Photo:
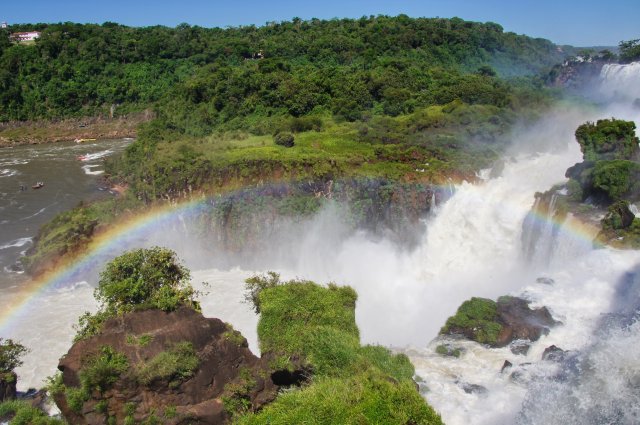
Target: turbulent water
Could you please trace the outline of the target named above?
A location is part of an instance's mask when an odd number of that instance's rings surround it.
[[[608,64],[604,65],[600,76],[603,83],[600,87],[600,92],[606,96],[612,98],[625,99],[633,101],[640,98],[640,62],[635,62],[630,64]],[[635,106],[640,108],[640,104]]]
[[[269,253],[255,253],[285,278],[299,277],[354,286],[359,294],[356,316],[363,342],[383,344],[409,355],[423,381],[421,391],[448,424],[631,424],[639,422],[640,357],[637,350],[640,332],[636,319],[640,302],[640,252],[592,248],[591,235],[571,223],[558,224],[530,213],[536,194],[564,181],[565,170],[582,158],[572,133],[583,121],[614,116],[639,121],[629,103],[612,109],[555,111],[534,127],[514,132],[513,149],[506,157],[502,175],[473,184],[464,183],[456,187],[453,196],[424,219],[427,226],[417,250],[408,251],[385,239],[374,238],[364,232],[350,233],[339,208],[328,207],[309,220],[291,227],[283,226]],[[438,330],[463,301],[473,296],[495,298],[506,293],[531,299],[533,307],[547,306],[560,325],[532,345],[527,355],[514,355],[508,348],[492,349],[470,342],[437,337]],[[91,295],[95,274],[83,281],[73,282],[40,295],[16,324],[0,329],[3,337],[14,337],[33,348],[19,371],[21,389],[40,385],[41,378],[54,372],[58,357],[68,350],[73,332],[71,326],[81,311],[96,308]],[[252,350],[257,351],[256,316],[242,300],[243,280],[257,270],[207,268],[207,258],[217,241],[194,241],[184,237],[190,224],[178,213],[173,224],[130,240],[129,246],[169,245],[194,269],[194,284],[208,293],[202,297],[204,313],[230,322],[248,338]],[[563,362],[541,361],[543,350],[552,344],[570,352]],[[463,349],[460,358],[438,356],[434,348],[444,342]],[[0,300],[0,309],[9,307],[13,301],[9,291]],[[602,80],[622,85],[605,68]],[[19,235],[6,242],[18,245],[29,235]],[[513,365],[501,373],[505,359]],[[531,232],[539,235],[532,243]]]
[[[104,140],[98,142],[78,144],[72,142],[41,145],[20,146],[0,149],[0,268],[5,274],[0,281],[0,290],[4,289],[8,282],[18,283],[21,279],[14,274],[20,272],[20,267],[16,263],[21,254],[29,248],[38,229],[56,214],[74,207],[81,201],[94,199],[109,195],[98,183],[95,176],[104,173],[102,158],[121,151],[130,141],[125,140]],[[31,188],[38,182],[44,182],[44,187],[37,189]]]

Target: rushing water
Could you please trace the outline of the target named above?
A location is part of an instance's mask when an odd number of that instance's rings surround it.
[[[591,248],[591,235],[572,222],[557,224],[545,217],[529,215],[535,194],[565,180],[564,171],[582,157],[572,137],[573,130],[582,122],[612,116],[614,108],[595,112],[558,112],[543,120],[534,130],[514,136],[514,153],[507,159],[501,175],[475,184],[462,183],[452,197],[425,218],[426,230],[417,249],[409,252],[384,239],[375,239],[364,233],[348,233],[339,209],[329,207],[296,228],[283,226],[281,238],[267,258],[271,269],[281,272],[284,278],[300,277],[352,285],[359,293],[356,315],[363,342],[384,344],[409,355],[424,382],[420,387],[426,399],[440,412],[447,424],[634,424],[639,418],[640,357],[637,350],[640,332],[636,319],[640,293],[640,252]],[[437,337],[438,330],[462,302],[474,295],[495,298],[509,293],[530,299],[533,307],[546,306],[560,325],[532,345],[526,356],[514,354],[508,348],[490,349],[473,342]],[[33,349],[19,371],[21,389],[39,385],[42,378],[54,372],[57,360],[70,346],[74,322],[81,311],[94,309],[91,276],[41,294],[27,314],[17,325],[2,329],[4,337],[17,338]],[[153,229],[129,242],[130,247],[168,244],[192,267],[197,264],[193,283],[208,293],[201,298],[205,315],[229,321],[249,339],[251,349],[257,351],[256,316],[242,300],[242,282],[254,272],[240,269],[222,270],[206,268],[207,245],[214,246],[216,241],[202,241],[201,246],[184,236],[190,225],[179,212],[172,223],[158,232]],[[543,350],[552,344],[570,352],[564,362],[541,361]],[[435,347],[446,342],[462,349],[460,358],[436,355]],[[634,109],[616,107],[616,117],[638,120]],[[5,292],[0,300],[0,309],[12,305],[11,292]],[[8,236],[6,244],[17,244],[30,233]],[[534,153],[530,146],[545,146],[546,152]],[[506,359],[513,365],[501,372]],[[520,149],[517,143],[526,143],[529,149]],[[196,263],[193,253],[200,250]]]
[[[0,149],[0,269],[5,273],[4,278],[0,280],[0,291],[10,281],[19,281],[19,279],[10,279],[11,275],[21,271],[17,263],[18,257],[29,248],[39,228],[56,214],[74,207],[82,200],[89,200],[108,195],[99,185],[96,177],[105,172],[102,161],[105,157],[120,151],[128,144],[129,140],[103,140],[78,144],[71,142],[40,145],[31,145]],[[31,188],[38,182],[44,182],[44,187],[37,189]]]

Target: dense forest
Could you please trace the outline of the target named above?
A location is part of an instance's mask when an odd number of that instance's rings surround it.
[[[509,91],[495,76],[531,75],[561,60],[566,53],[549,41],[504,32],[499,24],[469,22],[459,19],[416,19],[401,15],[397,17],[373,16],[359,19],[301,20],[224,29],[190,26],[133,28],[107,22],[101,25],[68,23],[50,24],[14,25],[0,32],[0,121],[66,117],[105,114],[116,104],[115,114],[123,114],[155,105],[176,115],[171,120],[191,133],[204,135],[214,126],[230,122],[247,126],[245,117],[284,114],[299,116],[321,109],[353,121],[369,109],[393,116],[411,111],[420,106],[446,103],[457,98],[465,102],[505,105]],[[42,31],[41,36],[32,44],[10,42],[10,33],[28,30]]]

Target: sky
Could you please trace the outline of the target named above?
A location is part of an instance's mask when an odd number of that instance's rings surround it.
[[[459,17],[467,20],[499,23],[505,30],[536,37],[546,38],[558,44],[570,44],[576,46],[616,46],[620,41],[640,38],[640,0],[395,0],[391,1],[371,0],[272,0],[268,1],[250,0],[157,0],[153,1],[119,0],[69,0],[65,1],[47,0],[30,0],[23,2],[12,0],[3,0],[0,6],[0,21],[11,23],[61,22],[100,23],[110,21],[131,26],[143,26],[158,25],[175,26],[182,23],[207,27],[221,27],[245,25],[263,25],[267,22],[289,20],[294,17],[305,19],[356,18],[377,14],[392,15],[404,14],[414,17]]]

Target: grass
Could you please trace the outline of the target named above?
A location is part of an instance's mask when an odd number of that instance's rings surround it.
[[[148,385],[159,380],[165,380],[169,382],[169,386],[177,386],[183,381],[193,376],[199,365],[199,360],[191,343],[184,340],[184,342],[177,343],[166,351],[160,353],[139,367],[136,373],[137,380],[144,385]]]
[[[497,317],[497,303],[489,299],[473,297],[469,300],[465,301],[458,309],[455,315],[448,318],[444,326],[440,332],[441,334],[456,333],[460,333],[464,334],[471,339],[480,343],[493,344],[497,342],[498,335],[502,329],[502,325],[496,321]]]
[[[0,403],[0,421],[4,421],[10,418],[11,425],[62,425],[66,423],[62,420],[47,416],[43,411],[31,406],[30,402],[18,400],[13,400]]]
[[[326,377],[318,379],[311,385],[301,390],[283,393],[271,404],[258,413],[245,415],[236,422],[242,425],[265,424],[279,425],[298,424],[316,425],[327,424],[442,424],[440,417],[425,402],[410,381],[395,383],[391,382],[382,375],[370,372],[344,379]]]
[[[287,359],[295,358],[302,359],[312,373],[311,381],[300,388],[282,392],[275,401],[258,413],[248,413],[249,408],[240,396],[229,399],[229,407],[234,409],[236,424],[289,424],[293,423],[316,424],[359,424],[364,423],[397,424],[442,424],[440,418],[422,398],[413,383],[414,367],[404,354],[395,355],[387,348],[379,346],[361,346],[354,313],[357,295],[353,289],[330,284],[325,287],[309,281],[281,282],[272,275],[261,276],[263,280],[272,280],[271,284],[263,285],[256,291],[256,282],[260,277],[249,279],[249,298],[258,297],[261,316],[258,328],[258,336],[262,352],[276,354],[277,361],[271,366],[278,369],[286,368]]]
[[[292,281],[287,284],[265,289],[259,294],[260,300],[261,316],[258,326],[258,332],[261,352],[282,351],[292,355],[297,355],[303,353],[306,345],[304,336],[314,331],[319,327],[332,328],[358,340],[359,336],[359,331],[355,323],[355,303],[358,296],[353,289],[348,287],[340,287],[333,285],[326,288],[309,281]]]

